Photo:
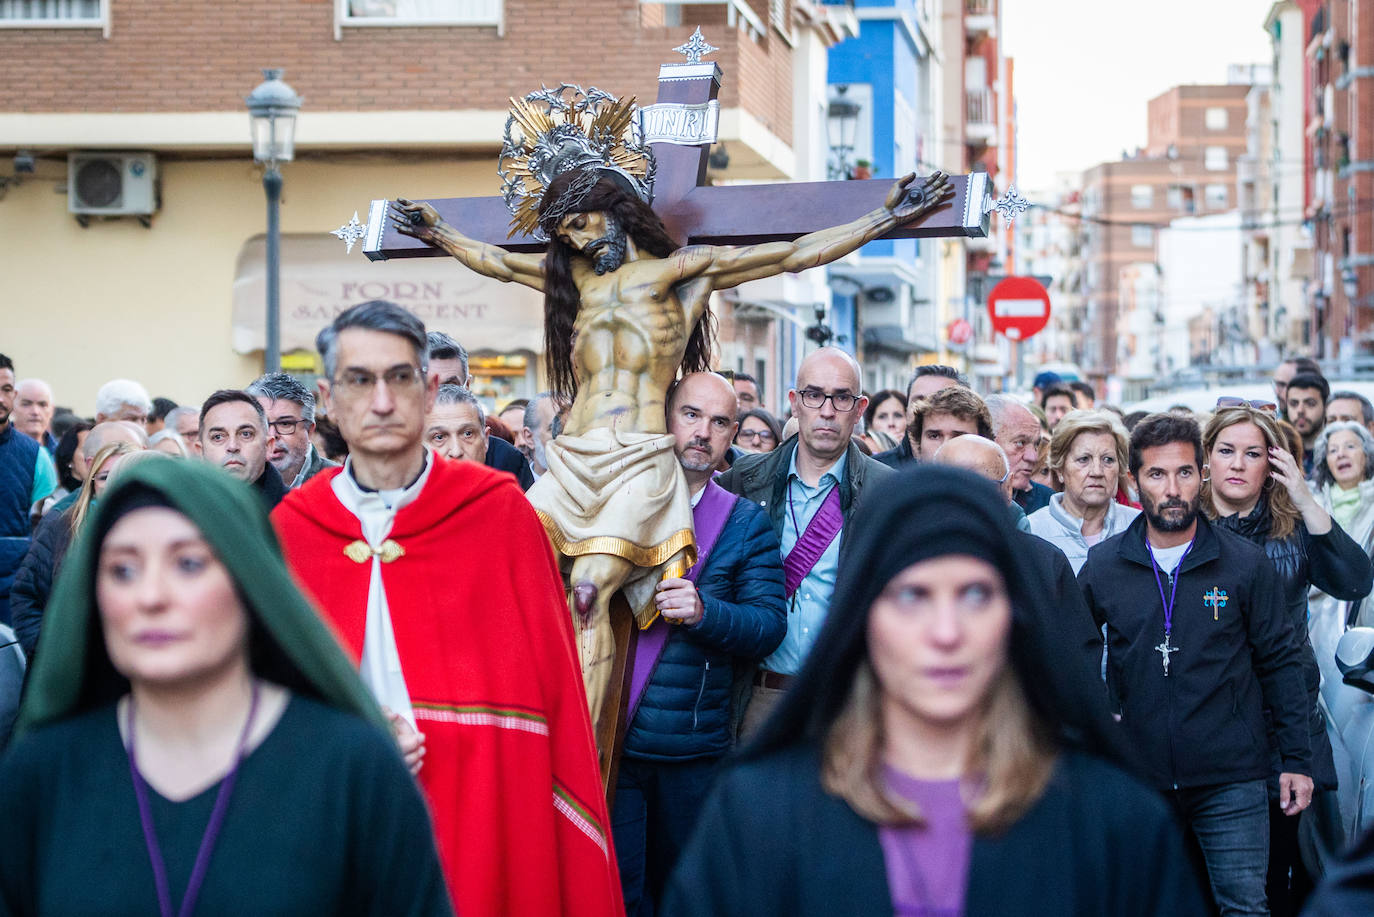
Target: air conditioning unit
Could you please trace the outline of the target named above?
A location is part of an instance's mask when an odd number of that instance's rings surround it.
[[[68,154],[68,208],[70,213],[81,215],[120,216],[147,216],[156,212],[160,203],[157,182],[157,159],[154,153],[73,152]]]

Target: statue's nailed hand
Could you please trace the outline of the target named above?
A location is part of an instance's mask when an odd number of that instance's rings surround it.
[[[398,199],[389,206],[389,215],[396,232],[430,242],[434,235],[433,230],[442,220],[435,209],[427,203],[410,201],[405,199]]]
[[[954,195],[954,189],[948,175],[941,171],[935,171],[914,187],[915,173],[909,173],[894,184],[885,202],[885,206],[900,223],[906,223],[948,202]]]

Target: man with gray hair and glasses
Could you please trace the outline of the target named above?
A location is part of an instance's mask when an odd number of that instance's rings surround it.
[[[440,387],[455,386],[463,388],[475,402],[477,397],[470,390],[471,378],[468,353],[462,345],[448,334],[430,330],[427,334],[429,363],[428,374]],[[526,458],[516,446],[498,437],[486,437],[483,462],[488,466],[514,474],[523,491],[534,483],[535,477]],[[485,408],[482,408],[482,421],[485,425]]]
[[[441,461],[423,442],[427,413],[434,403],[439,380],[428,375],[428,340],[421,320],[392,302],[370,301],[345,310],[316,339],[326,374],[318,383],[321,404],[350,447],[344,467],[326,470],[286,496],[272,516],[288,563],[360,667],[361,677],[387,712],[403,753],[427,796],[448,886],[458,913],[534,913],[532,902],[581,898],[587,913],[613,913],[620,889],[605,827],[609,822],[563,583],[545,530],[512,477],[473,462]]]
[[[288,373],[276,372],[263,375],[248,386],[246,391],[258,400],[265,412],[270,433],[276,438],[266,458],[280,475],[288,491],[296,489],[322,470],[339,466],[321,457],[310,440],[315,427],[315,395]]]

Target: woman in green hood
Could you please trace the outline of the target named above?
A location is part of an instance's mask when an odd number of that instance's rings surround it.
[[[151,461],[133,468],[107,493],[73,545],[46,615],[43,652],[35,662],[12,747],[0,766],[0,915],[397,915],[451,914],[422,798],[387,732],[385,721],[337,643],[292,582],[260,502],[250,490],[217,470],[187,462]]]

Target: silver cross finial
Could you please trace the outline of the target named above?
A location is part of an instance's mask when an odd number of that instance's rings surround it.
[[[986,211],[996,210],[1009,223],[1013,222],[1016,217],[1027,210],[1030,205],[1028,201],[1018,193],[1013,184],[1009,186],[1001,197],[987,205]]]
[[[360,223],[358,219],[358,214],[356,210],[351,221],[330,233],[346,243],[346,253],[351,255],[351,250],[355,243],[364,238],[367,228],[366,224]]]
[[[687,63],[692,64],[701,63],[702,54],[709,54],[719,50],[717,47],[710,45],[703,37],[699,25],[689,40],[684,44],[673,49],[676,52],[685,55]]]

